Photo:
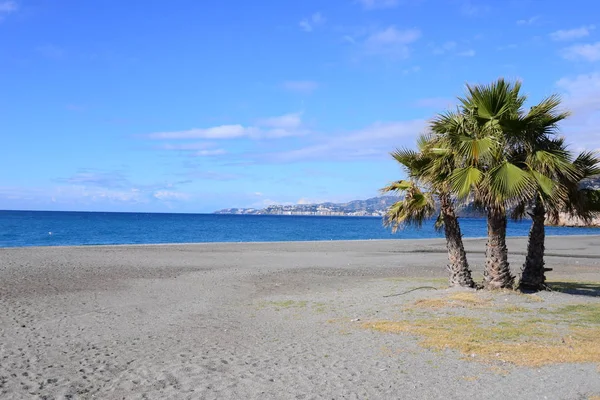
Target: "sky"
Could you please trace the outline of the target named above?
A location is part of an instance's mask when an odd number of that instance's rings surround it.
[[[600,3],[595,0],[547,1],[531,0],[175,0],[153,0],[0,0],[0,209],[153,212],[211,212],[222,208],[346,201],[374,197],[384,185],[405,175],[388,154],[398,147],[414,147],[416,136],[426,130],[428,120],[454,105],[468,83],[488,83],[500,77],[521,80],[531,105],[554,92],[562,95],[564,107],[574,114],[560,127],[573,151],[600,149]]]

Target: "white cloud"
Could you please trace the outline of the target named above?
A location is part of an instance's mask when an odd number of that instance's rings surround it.
[[[468,57],[472,57],[476,55],[476,51],[472,49],[470,49],[465,51],[459,52],[456,54],[459,56]]]
[[[433,48],[433,54],[440,55],[452,50],[456,48],[457,43],[453,41],[448,41],[441,44],[443,45],[435,46]]]
[[[365,9],[378,9],[391,8],[395,7],[399,4],[399,0],[358,0],[358,3],[362,4]]]
[[[291,113],[280,116],[261,119],[256,123],[261,126],[270,128],[287,129],[295,129],[300,127],[302,123],[301,117],[302,113]]]
[[[590,33],[590,31],[595,29],[595,25],[591,25],[587,26],[583,26],[578,28],[567,30],[560,30],[553,32],[549,35],[552,40],[559,41],[565,41],[577,39],[588,36]]]
[[[315,91],[318,87],[318,83],[314,81],[306,80],[301,80],[297,81],[285,81],[282,85],[283,88],[288,91],[303,94],[309,94]]]
[[[165,144],[157,146],[157,148],[166,150],[185,151],[204,150],[214,146],[214,143],[201,142],[196,143],[192,143],[174,144]]]
[[[0,20],[2,19],[3,15],[6,15],[17,11],[18,9],[18,4],[14,1],[9,1],[11,0],[7,1],[0,1]]]
[[[196,128],[180,131],[158,132],[145,135],[148,139],[163,140],[207,139],[220,140],[226,140],[246,138],[249,139],[270,139],[304,135],[309,132],[302,127],[301,113],[291,113],[280,116],[260,119],[255,126],[245,126],[240,124],[228,125],[223,125],[206,128]],[[225,150],[209,150],[201,147],[196,155],[203,156],[210,156],[224,154]],[[198,144],[189,144],[187,148],[177,145],[166,145],[162,148],[169,150],[194,150]]]
[[[407,75],[412,73],[416,73],[420,71],[421,70],[420,66],[416,65],[411,67],[403,69],[402,71],[403,75]]]
[[[600,41],[592,44],[583,44],[571,46],[566,48],[562,50],[562,55],[565,59],[578,61],[577,60],[589,61],[592,62],[600,60]]]
[[[479,4],[479,2],[475,2],[468,0],[462,2],[460,9],[462,14],[471,17],[476,17],[481,16],[487,14],[491,11],[491,7],[488,5]]]
[[[299,23],[300,28],[306,32],[311,32],[317,27],[325,24],[326,20],[320,12],[316,12],[307,18],[303,18]]]
[[[187,193],[176,191],[172,191],[162,190],[154,193],[153,196],[155,198],[164,201],[171,201],[175,200],[180,201],[185,200],[189,200],[191,196]]]
[[[165,132],[151,133],[148,138],[155,139],[231,139],[250,136],[255,133],[256,128],[246,127],[238,124],[236,125],[224,125],[203,129],[192,129],[183,131]]]
[[[214,143],[206,142],[199,142],[197,143],[183,143],[175,144],[169,143],[161,145],[156,146],[157,149],[178,151],[185,152],[198,157],[209,157],[221,155],[226,154],[226,150],[219,148],[212,148],[216,145]]]
[[[352,160],[385,157],[387,153],[398,146],[411,145],[415,137],[425,129],[426,123],[423,119],[397,122],[378,122],[363,129],[342,134],[331,135],[317,135],[322,139],[311,145],[292,150],[260,155],[260,160],[274,162],[295,162],[315,160],[327,161],[338,160]]]
[[[80,202],[84,202],[88,201],[93,202],[108,202],[131,203],[143,203],[148,201],[143,192],[136,188],[120,190],[72,185],[74,186],[67,186],[57,187],[52,195],[55,199],[60,199],[64,201],[68,199]]]
[[[185,176],[194,179],[221,181],[228,181],[242,179],[246,178],[246,175],[238,173],[232,173],[212,171],[200,170],[198,171],[191,171],[185,174]]]
[[[201,150],[197,152],[193,154],[200,157],[209,157],[214,156],[223,155],[227,153],[224,149],[213,149],[211,150]]]
[[[130,185],[129,181],[123,173],[119,171],[100,171],[84,169],[78,172],[74,175],[66,179],[59,179],[58,182],[64,182],[76,185],[82,185],[109,188],[121,188]]]
[[[517,25],[534,25],[541,17],[538,15],[526,19],[522,19],[517,21]]]
[[[367,53],[385,55],[402,58],[406,58],[409,56],[410,50],[408,45],[418,40],[421,36],[420,30],[416,29],[411,29],[399,30],[393,25],[381,30],[377,31],[368,36],[365,41],[365,46]]]
[[[598,127],[600,124],[600,94],[600,72],[593,72],[595,73],[584,74],[573,77],[568,77],[560,79],[556,85],[563,93],[563,103],[567,109],[572,112],[572,116],[565,121],[562,130],[566,137],[568,142],[580,148],[595,149],[600,150],[600,136],[598,133]]]

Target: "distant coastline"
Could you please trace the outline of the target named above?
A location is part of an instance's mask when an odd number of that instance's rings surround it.
[[[363,200],[356,200],[345,203],[331,203],[286,205],[271,205],[265,208],[260,209],[256,208],[229,208],[220,210],[213,212],[217,214],[254,215],[286,215],[309,216],[343,216],[366,217],[383,217],[389,207],[400,199],[394,196],[381,196]]]

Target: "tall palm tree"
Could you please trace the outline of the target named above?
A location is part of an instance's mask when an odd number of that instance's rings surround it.
[[[462,236],[449,185],[446,180],[452,171],[453,161],[447,154],[437,154],[432,151],[434,144],[431,136],[423,135],[418,140],[419,153],[407,149],[397,150],[392,153],[393,158],[403,166],[411,180],[394,182],[381,190],[385,193],[391,192],[404,193],[404,198],[393,205],[388,212],[384,220],[384,225],[391,226],[394,232],[402,225],[406,224],[421,225],[425,219],[432,217],[436,211],[435,206],[435,199],[439,199],[440,211],[437,226],[443,225],[448,253],[448,262],[449,282],[450,286],[474,287],[475,283],[472,278],[462,240]],[[429,191],[424,191],[419,188],[419,182],[426,186]]]
[[[514,277],[511,273],[508,261],[508,252],[506,244],[507,209],[525,199],[531,198],[536,188],[534,176],[513,162],[509,156],[513,139],[520,128],[523,115],[522,106],[526,99],[520,92],[520,83],[508,83],[503,78],[489,85],[467,85],[467,94],[465,98],[459,98],[462,104],[458,111],[441,114],[434,120],[432,127],[440,147],[455,154],[458,161],[448,180],[459,197],[465,199],[470,198],[487,211],[487,228],[486,259],[484,277],[484,287],[489,289],[510,288],[514,283]]]

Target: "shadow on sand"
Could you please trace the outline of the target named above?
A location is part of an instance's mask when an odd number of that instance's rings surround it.
[[[579,295],[593,297],[600,297],[600,283],[592,282],[547,282],[548,286],[551,290],[567,294],[575,295]]]

